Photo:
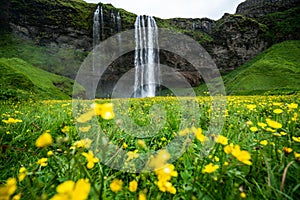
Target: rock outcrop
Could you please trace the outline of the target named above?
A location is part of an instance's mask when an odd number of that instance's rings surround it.
[[[300,5],[300,1],[298,0],[248,0],[242,3],[237,7],[236,14],[240,14],[249,17],[260,17],[270,13],[279,12],[286,10]]]

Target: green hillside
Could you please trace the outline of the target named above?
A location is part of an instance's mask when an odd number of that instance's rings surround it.
[[[38,68],[34,67],[25,61],[18,58],[0,58],[0,72],[1,76],[0,81],[0,99],[12,99],[25,100],[30,98],[47,99],[69,99],[72,95],[74,81],[70,79],[57,75],[50,73]],[[80,92],[84,92],[81,88]]]
[[[223,78],[227,93],[232,95],[236,94],[240,95],[247,94],[275,94],[292,93],[300,90],[300,41],[287,41],[274,45],[259,55],[236,70],[224,76]]]

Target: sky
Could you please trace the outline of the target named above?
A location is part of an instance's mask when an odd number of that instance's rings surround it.
[[[118,8],[122,8],[130,12],[137,14],[142,14],[154,16],[162,18],[173,18],[177,17],[186,18],[201,18],[205,17],[216,20],[221,18],[225,12],[226,13],[234,14],[239,3],[246,1],[244,0],[85,0],[86,2],[93,3],[110,3],[114,6]]]

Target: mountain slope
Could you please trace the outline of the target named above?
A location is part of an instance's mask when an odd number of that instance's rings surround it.
[[[12,99],[25,100],[29,98],[48,99],[69,99],[72,95],[74,81],[70,79],[57,75],[47,72],[38,68],[36,68],[24,61],[18,58],[0,58],[0,71],[1,75],[0,82],[0,99]],[[75,90],[82,93],[83,89],[79,90]],[[77,88],[82,86],[76,85]]]
[[[277,44],[268,49],[253,59],[234,71],[224,76],[223,78],[227,93],[232,95],[235,94],[263,94],[267,93],[272,94],[281,93],[288,93],[298,91],[300,90],[300,45],[300,41],[299,40],[295,41],[288,41]]]

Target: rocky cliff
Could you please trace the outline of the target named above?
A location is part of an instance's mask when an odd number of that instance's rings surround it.
[[[160,28],[168,28],[188,35],[198,42],[206,49],[222,72],[225,72],[233,70],[258,54],[272,44],[281,41],[289,39],[299,39],[299,0],[247,0],[238,6],[236,15],[226,14],[220,19],[216,21],[207,18],[197,19],[186,19],[178,18],[165,20],[156,18],[156,22]],[[93,14],[98,5],[94,4],[89,4],[81,0],[54,0],[50,1],[44,0],[28,0],[24,1],[14,0],[10,0],[1,4],[1,27],[6,30],[20,36],[24,39],[33,41],[37,45],[51,48],[55,47],[79,50],[85,52],[89,52],[92,48],[92,40]],[[103,35],[102,40],[107,38],[117,33],[117,32],[134,28],[134,23],[136,15],[128,12],[122,9],[118,9],[109,4],[99,4],[103,9]],[[185,76],[193,86],[198,85],[201,80],[195,70],[189,63],[177,56],[169,52],[161,51],[161,63],[175,68]],[[101,81],[106,84],[102,87],[112,87],[119,77],[134,66],[133,59],[133,51],[122,58],[122,61],[116,61],[109,67]],[[120,31],[116,26],[115,19],[111,16],[116,16],[119,12],[122,22],[122,26]],[[74,78],[76,74],[76,67],[72,67],[72,72],[67,74],[68,77]],[[66,75],[66,74],[55,71],[59,74]]]

